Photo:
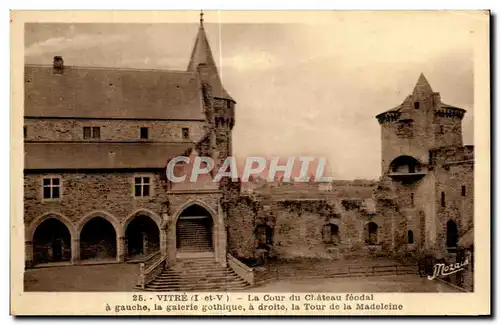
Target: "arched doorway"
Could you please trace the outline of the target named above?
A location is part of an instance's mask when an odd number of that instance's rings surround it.
[[[150,254],[159,250],[160,248],[160,233],[157,225],[149,216],[143,215],[137,215],[127,226],[125,232],[126,244],[127,250],[126,252],[128,257],[142,256]]]
[[[323,226],[323,242],[326,244],[332,245],[336,246],[340,244],[340,240],[339,229],[338,225],[330,223],[329,223]]]
[[[65,261],[71,261],[71,235],[69,230],[64,223],[55,218],[50,218],[43,221],[35,230],[33,238],[33,251],[34,255],[33,258],[34,263],[41,263]]]
[[[268,225],[258,225],[255,229],[255,236],[257,243],[257,249],[261,249],[270,250],[272,245],[273,245],[273,229]]]
[[[179,216],[176,226],[176,243],[177,251],[181,253],[192,252],[212,252],[214,247],[212,237],[213,221],[210,213],[200,205],[194,204],[185,209]]]
[[[102,217],[94,217],[87,222],[83,227],[80,234],[80,257],[82,260],[95,259],[104,260],[115,259],[117,254],[117,238],[115,229],[109,221]]]
[[[453,220],[449,220],[446,225],[446,246],[448,250],[454,250],[457,248],[458,240],[458,228],[456,224]]]
[[[374,222],[370,222],[366,225],[365,232],[365,241],[367,245],[377,245],[378,243],[378,225]]]
[[[408,233],[407,237],[408,243],[409,244],[414,244],[414,235],[412,230],[409,230]]]

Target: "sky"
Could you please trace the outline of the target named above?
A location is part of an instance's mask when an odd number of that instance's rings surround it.
[[[441,15],[400,13],[369,13],[325,12],[318,21],[288,22],[276,15],[276,22],[256,23],[217,23],[215,12],[205,12],[205,27],[225,88],[236,101],[236,124],[233,130],[233,152],[238,157],[255,156],[278,157],[310,156],[327,158],[328,164],[327,174],[336,179],[377,179],[381,171],[381,140],[380,127],[374,116],[400,104],[412,90],[420,74],[424,73],[434,91],[441,93],[442,102],[468,110],[463,121],[464,144],[473,144],[473,56],[473,32],[469,16],[458,13]],[[25,25],[25,62],[31,64],[51,64],[55,55],[63,56],[65,64],[70,65],[185,70],[197,34],[198,18],[197,13],[189,23],[121,24],[60,24],[42,23]]]

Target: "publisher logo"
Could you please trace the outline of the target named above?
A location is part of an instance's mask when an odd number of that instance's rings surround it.
[[[438,277],[442,277],[450,275],[464,270],[465,268],[469,263],[467,259],[464,261],[465,262],[446,265],[443,263],[439,263],[434,265],[433,268],[433,275],[428,277],[429,280],[432,280]]]

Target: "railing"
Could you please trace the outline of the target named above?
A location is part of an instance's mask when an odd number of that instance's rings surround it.
[[[230,268],[239,276],[251,285],[255,284],[253,269],[249,267],[232,256],[232,255],[228,254],[227,257],[227,261]]]
[[[145,261],[140,263],[139,268],[140,268],[138,285],[142,290],[159,275],[162,273],[166,266],[166,256],[161,254],[159,250],[157,253],[153,254]]]

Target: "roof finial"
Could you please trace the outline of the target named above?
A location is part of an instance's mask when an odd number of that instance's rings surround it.
[[[203,18],[204,14],[202,9],[200,12],[200,24],[202,28],[203,26],[203,22],[204,20]]]

